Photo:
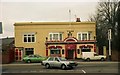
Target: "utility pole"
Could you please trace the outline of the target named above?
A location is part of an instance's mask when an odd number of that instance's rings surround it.
[[[69,24],[71,30],[71,10],[69,8]]]
[[[69,29],[67,30],[68,34],[68,37],[72,37],[72,32],[74,32],[71,27],[71,10],[69,8]]]
[[[109,46],[109,60],[111,60],[111,29],[108,30],[108,34]]]

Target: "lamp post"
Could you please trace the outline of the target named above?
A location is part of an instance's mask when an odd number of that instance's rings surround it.
[[[111,60],[111,29],[108,30],[108,34],[109,46],[109,55],[108,60],[112,61]]]

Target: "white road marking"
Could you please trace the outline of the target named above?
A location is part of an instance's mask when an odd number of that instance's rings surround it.
[[[85,70],[82,70],[83,73],[86,73]]]

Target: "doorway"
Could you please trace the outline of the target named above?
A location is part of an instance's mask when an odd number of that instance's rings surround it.
[[[15,48],[15,61],[22,61],[23,55],[23,48],[21,47],[19,48]]]
[[[67,50],[67,54],[68,54],[67,58],[69,59],[73,59],[74,55],[74,50]]]
[[[22,61],[22,50],[16,49],[15,52],[15,61]]]
[[[76,41],[77,43],[77,39],[73,37],[70,37],[66,38],[64,42],[66,42],[65,47],[65,57],[68,58],[72,59],[77,58],[77,54],[76,50],[77,46]]]
[[[67,44],[65,45],[66,55],[65,54],[66,58],[71,59],[76,58],[77,57],[76,48],[76,44]]]

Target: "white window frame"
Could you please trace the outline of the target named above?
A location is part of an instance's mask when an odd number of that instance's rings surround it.
[[[56,34],[58,34],[58,39],[57,40],[60,41],[60,35],[61,34],[62,34],[62,36],[63,38],[63,34],[62,33],[56,33],[52,32],[53,33],[49,33],[49,39],[49,40],[53,41],[55,40],[56,41],[54,38],[53,40],[53,35]],[[52,40],[50,38],[51,38],[50,35],[52,35]],[[61,41],[62,39],[61,37]]]
[[[33,54],[34,56],[35,49],[33,48],[24,48],[24,55],[26,55],[26,49],[33,49]]]
[[[51,51],[59,51],[58,55],[59,54],[61,54],[61,50],[59,49],[50,49],[50,53],[51,55]]]
[[[23,36],[23,40],[22,38],[23,42],[24,43],[34,43],[36,42],[36,37],[35,33],[24,33]],[[31,42],[28,42],[28,35],[34,35],[34,42],[32,42],[32,39],[31,40]],[[24,35],[27,35],[27,42],[24,41]],[[31,38],[32,38],[32,36],[30,36]]]
[[[83,40],[83,34],[87,34],[87,40],[89,40],[89,32],[78,32],[77,35],[77,39],[79,40]],[[79,33],[81,37],[81,39],[79,39],[79,38]]]

